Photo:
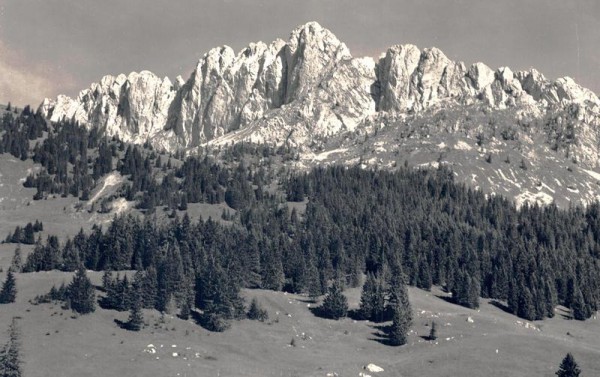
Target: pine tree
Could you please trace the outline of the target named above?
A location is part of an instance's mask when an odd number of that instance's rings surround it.
[[[20,246],[17,246],[14,253],[10,268],[9,267],[10,271],[15,272],[21,272],[22,270],[23,265],[22,260],[22,255]]]
[[[362,288],[359,307],[359,312],[361,317],[365,319],[371,319],[374,308],[374,298],[376,290],[376,283],[374,275],[369,273],[365,282]]]
[[[6,304],[15,302],[17,292],[16,287],[16,281],[13,272],[9,270],[6,279],[3,284],[2,288],[0,291],[0,304]]]
[[[87,314],[95,311],[95,294],[94,287],[89,279],[83,266],[80,266],[68,287],[68,298],[70,302],[71,309],[77,313],[82,314]]]
[[[437,338],[437,325],[435,321],[432,321],[431,326],[429,337],[430,340],[436,340]]]
[[[190,301],[189,299],[185,299],[181,305],[181,307],[179,317],[184,320],[188,320],[190,318],[191,314],[191,306]]]
[[[157,273],[155,267],[149,267],[147,271],[144,274],[142,281],[142,286],[143,308],[155,308],[157,301]]]
[[[585,320],[590,316],[581,291],[578,287],[575,287],[575,293],[574,293],[571,305],[572,313],[573,318],[577,320]]]
[[[348,304],[346,296],[342,292],[341,286],[338,282],[334,282],[332,286],[329,288],[328,293],[324,300],[322,305],[319,309],[319,312],[325,317],[337,320],[341,318],[346,317],[348,309]]]
[[[319,277],[319,273],[312,258],[308,257],[307,263],[306,280],[308,294],[311,301],[316,302],[318,297],[322,295],[322,288],[321,283]]]
[[[359,311],[362,318],[377,322],[383,321],[385,316],[385,294],[382,279],[376,277],[372,274],[368,274],[367,279],[363,287],[362,291]]]
[[[406,309],[399,304],[395,304],[393,309],[392,320],[392,324],[389,328],[388,332],[389,340],[390,345],[397,346],[404,345],[407,341],[407,337],[410,326],[410,322],[409,318],[406,313]]]
[[[22,243],[26,244],[31,245],[35,243],[35,237],[33,224],[29,223],[25,226],[23,233],[22,239]]]
[[[406,344],[408,332],[412,323],[412,309],[409,301],[407,288],[403,280],[403,275],[400,268],[396,268],[390,284],[389,305],[392,312],[392,324],[389,328],[388,335],[390,344],[396,346]]]
[[[136,290],[133,294],[132,301],[131,301],[129,318],[126,326],[129,330],[134,331],[138,331],[142,328],[143,324],[142,299],[140,290]]]
[[[562,361],[560,365],[559,369],[555,374],[559,377],[576,377],[580,376],[581,371],[579,367],[571,353],[568,353]]]
[[[479,302],[480,284],[478,279],[471,276],[466,270],[461,270],[459,271],[452,289],[452,296],[455,302],[460,305],[468,308],[475,309],[479,308]]]
[[[263,322],[268,319],[268,314],[266,310],[262,308],[257,299],[253,298],[250,305],[247,315],[248,319],[254,320],[258,320],[262,322]]]
[[[0,376],[5,377],[22,377],[20,353],[20,333],[16,319],[17,318],[13,318],[9,330],[9,341],[4,345],[0,351]]]

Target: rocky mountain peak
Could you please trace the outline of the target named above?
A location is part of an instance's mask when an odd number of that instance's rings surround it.
[[[162,79],[147,71],[128,75],[106,76],[85,90],[75,99],[64,96],[42,102],[41,109],[53,121],[67,118],[104,129],[110,135],[118,135],[126,141],[141,142],[149,140],[157,146],[171,150],[194,147],[208,143],[219,144],[246,140],[280,145],[285,143],[306,150],[318,147],[331,137],[353,132],[365,132],[375,124],[386,126],[406,117],[430,116],[442,110],[480,105],[494,112],[511,109],[520,121],[524,119],[563,122],[566,117],[580,129],[592,134],[592,125],[598,123],[598,96],[567,78],[550,81],[534,69],[515,73],[506,66],[494,70],[481,62],[466,67],[464,63],[451,60],[438,48],[421,49],[409,44],[392,46],[376,62],[369,58],[353,58],[345,44],[330,31],[314,21],[295,28],[287,41],[278,39],[268,44],[262,42],[252,43],[237,53],[227,45],[211,49],[199,61],[187,81],[179,77],[173,83],[167,78]],[[584,160],[591,161],[596,158],[588,151]],[[585,144],[596,151],[593,141]]]

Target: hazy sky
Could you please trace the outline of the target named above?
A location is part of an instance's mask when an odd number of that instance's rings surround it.
[[[378,56],[393,44],[412,43],[422,48],[435,46],[443,50],[450,58],[471,63],[481,61],[492,67],[509,66],[514,70],[536,68],[550,78],[570,76],[583,85],[600,94],[600,0],[363,0],[357,1],[325,0],[0,0],[0,103],[12,102],[19,105],[30,103],[37,105],[45,97],[53,97],[60,93],[74,95],[106,74],[126,73],[148,69],[161,76],[188,76],[199,58],[211,47],[228,44],[238,51],[249,43],[261,40],[267,42],[279,37],[287,40],[292,29],[305,22],[315,20],[331,30],[347,44],[354,56]]]

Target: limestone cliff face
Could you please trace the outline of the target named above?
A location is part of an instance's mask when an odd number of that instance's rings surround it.
[[[287,144],[308,151],[332,137],[362,131],[375,122],[385,125],[407,116],[430,116],[438,109],[482,105],[490,111],[513,110],[516,119],[539,120],[547,129],[549,142],[567,142],[571,152],[581,161],[591,166],[597,163],[600,157],[598,129],[600,125],[600,102],[595,94],[567,78],[551,81],[535,70],[515,73],[505,67],[494,70],[480,62],[467,67],[461,62],[452,61],[437,48],[420,50],[414,45],[398,45],[391,47],[377,62],[370,58],[353,58],[348,49],[335,35],[313,21],[294,30],[287,42],[279,39],[269,44],[260,42],[251,44],[236,54],[228,45],[212,49],[204,55],[187,81],[178,78],[175,83],[146,71],[129,75],[107,76],[79,94],[75,100],[61,95],[55,100],[46,99],[40,107],[52,122],[67,118],[105,130],[108,135],[117,135],[123,140],[138,143],[149,141],[158,147],[170,150],[194,147],[208,143],[222,144],[246,140],[277,145]]]
[[[46,100],[41,104],[42,109],[51,121],[58,121],[66,118],[75,120],[90,127],[95,126],[106,131],[108,135],[118,135],[122,140],[137,143],[142,143],[157,136],[162,130],[167,119],[169,107],[176,93],[175,88],[168,78],[162,79],[147,71],[143,71],[139,73],[134,72],[128,75],[110,76],[103,77],[99,83],[94,83],[89,88],[82,91],[75,100],[61,95],[54,101]]]

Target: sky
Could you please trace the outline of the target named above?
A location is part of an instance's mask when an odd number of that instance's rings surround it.
[[[470,64],[481,61],[493,68],[508,66],[515,71],[534,67],[551,79],[568,76],[599,94],[600,90],[600,0],[296,0],[0,0],[0,103],[29,104],[36,106],[45,98],[63,94],[73,96],[105,75],[145,70],[174,79],[178,74],[187,78],[198,61],[210,48],[226,44],[238,51],[250,43],[258,41],[269,42],[277,38],[287,39],[294,28],[309,21],[316,21],[331,31],[348,46],[353,56],[378,56],[392,45],[410,43],[422,48],[438,46],[449,58]]]

